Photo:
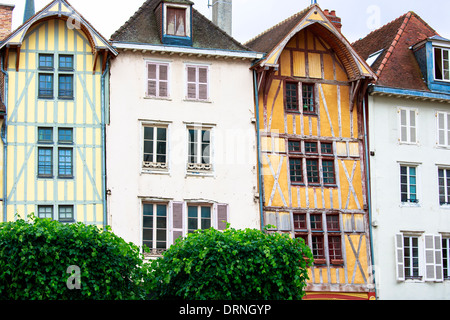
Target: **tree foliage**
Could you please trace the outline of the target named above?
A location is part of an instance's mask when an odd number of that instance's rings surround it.
[[[0,223],[0,300],[87,300],[142,299],[147,298],[143,281],[147,282],[147,267],[138,247],[125,241],[112,233],[110,229],[102,230],[95,226],[86,225],[82,223],[70,224],[65,224],[47,219],[37,219],[32,217],[30,222],[19,220],[15,222]],[[74,273],[69,267],[75,266]]]
[[[305,293],[308,261],[312,261],[312,255],[310,249],[305,244],[303,239],[291,239],[289,235],[276,233],[267,233],[251,229],[240,230],[228,229],[223,232],[212,229],[196,231],[180,241],[180,239],[164,253],[162,258],[156,260],[153,264],[154,281],[153,286],[155,297],[162,299],[226,300],[272,300],[301,299]]]

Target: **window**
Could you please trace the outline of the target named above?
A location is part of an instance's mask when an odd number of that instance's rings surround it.
[[[53,129],[51,128],[38,128],[38,142],[41,143],[53,143]]]
[[[450,147],[450,113],[442,112],[438,112],[436,113],[437,123],[437,132],[438,130],[437,139],[437,143],[439,146]]]
[[[328,142],[289,140],[288,143],[290,174],[291,184],[302,184],[307,183],[312,185],[335,186],[336,182],[335,173],[335,164],[333,152],[333,144]],[[306,179],[303,178],[305,175]]]
[[[410,279],[419,278],[419,245],[418,247],[419,238],[410,236],[404,236],[404,259],[405,275],[406,279]]]
[[[342,265],[343,263],[341,229],[340,225],[339,214],[329,214],[325,215],[321,213],[294,213],[293,218],[295,236],[303,238],[307,244],[309,243],[311,248],[315,265],[326,265],[328,260],[330,265]],[[308,224],[308,215],[309,217],[309,229],[307,228]]]
[[[62,222],[73,222],[74,220],[74,206],[68,205],[62,205],[58,207],[59,215],[59,221]]]
[[[188,205],[188,224],[187,222],[188,228],[188,233],[191,233],[195,231],[200,229],[205,230],[203,229],[208,229],[212,226],[211,221],[212,221],[211,212],[211,206],[206,206]]]
[[[399,141],[402,143],[409,143],[413,144],[417,143],[417,114],[418,114],[416,109],[404,108],[399,108],[400,120],[400,134]]]
[[[62,99],[73,99],[73,75],[60,75],[59,78],[59,98]]]
[[[74,59],[72,55],[60,55],[59,58],[59,70],[68,71],[72,71],[74,70],[74,66],[73,59]]]
[[[304,113],[308,113],[317,114],[316,109],[314,84],[302,84],[302,97],[303,111]]]
[[[286,110],[289,111],[299,111],[299,107],[298,88],[298,83],[286,82],[286,89],[285,98]]]
[[[53,157],[53,149],[51,148],[38,148],[38,177],[43,177],[45,178],[52,177],[53,171],[52,159]]]
[[[60,55],[58,59],[58,70],[55,72],[54,65],[54,55],[50,54],[39,54],[39,68],[40,72],[38,78],[38,97],[45,99],[53,99],[54,93],[54,85],[55,79],[57,79],[58,89],[58,99],[73,99],[74,89],[73,73],[74,69],[74,60],[72,55]]]
[[[167,221],[167,204],[143,203],[143,245],[148,247],[149,249],[154,250],[161,251],[167,249],[168,234]]]
[[[401,203],[418,203],[417,192],[417,167],[412,166],[400,165],[400,174],[401,196]]]
[[[193,170],[212,170],[211,155],[211,130],[207,129],[188,128],[188,169]]]
[[[169,83],[168,78],[169,64],[162,63],[158,63],[149,62],[147,65],[147,96],[150,97],[165,98],[169,97],[169,87],[168,89]]]
[[[39,86],[38,90],[39,98],[53,98],[53,75],[51,74],[39,74]]]
[[[72,144],[73,142],[73,129],[69,128],[60,128],[58,131],[58,143],[61,144]]]
[[[450,71],[449,62],[450,50],[441,48],[434,48],[434,52],[435,74],[435,79],[438,80],[450,81]]]
[[[45,219],[53,219],[53,206],[38,206],[38,218]]]
[[[39,54],[39,69],[42,70],[53,70],[54,68],[53,55],[49,54]]]
[[[438,169],[438,174],[439,196],[439,201],[440,205],[450,205],[450,169]]]
[[[58,149],[58,177],[73,177],[73,150],[71,149],[67,149],[63,148],[65,149]]]
[[[146,168],[163,169],[167,169],[167,127],[149,126],[144,126],[144,135],[143,158],[143,167]]]
[[[209,81],[209,70],[208,66],[190,66],[185,67],[187,68],[187,100],[209,100],[209,87],[208,83]]]
[[[450,280],[450,238],[442,238],[442,247],[443,267],[443,273],[444,279],[449,280]]]
[[[169,35],[178,36],[182,36],[182,37],[186,36],[186,9],[182,8],[167,7],[167,18],[166,33]]]

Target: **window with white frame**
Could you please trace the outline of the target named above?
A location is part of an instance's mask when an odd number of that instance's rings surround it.
[[[438,112],[436,113],[437,125],[437,145],[439,146],[446,147],[450,147],[450,113],[444,112]]]
[[[209,67],[202,65],[186,65],[187,79],[187,100],[194,100],[207,101],[209,98]]]
[[[434,48],[434,59],[435,75],[435,79],[437,80],[450,81],[450,70],[449,66],[450,56],[450,51],[449,49],[439,48]]]
[[[407,108],[399,108],[398,112],[399,114],[399,131],[400,133],[399,138],[399,142],[402,143],[417,144],[417,123],[418,113],[417,109]]]
[[[212,206],[208,204],[204,205],[188,204],[187,209],[187,232],[192,233],[197,230],[203,230],[208,229],[212,227]]]
[[[400,165],[400,178],[401,200],[402,203],[419,203],[418,197],[417,186],[417,175],[418,167],[413,165]]]
[[[162,251],[168,248],[168,221],[167,204],[161,203],[143,203],[142,209],[143,211],[142,217],[143,217],[142,231],[143,233],[143,245],[148,247],[151,251]]]
[[[188,127],[188,170],[201,171],[208,171],[212,170],[211,143],[211,129],[209,128]]]
[[[410,232],[406,232],[395,235],[396,268],[397,280],[400,281],[410,280],[439,282],[443,281],[443,244],[441,235],[435,235]]]
[[[443,276],[445,280],[450,280],[450,238],[442,238],[442,248],[443,268]]]
[[[147,91],[146,93],[147,97],[164,98],[169,98],[169,63],[153,62],[147,62]]]
[[[143,169],[161,169],[168,170],[167,139],[167,126],[157,125],[143,125]]]
[[[450,205],[450,169],[443,168],[439,168],[438,170],[438,174],[439,196],[439,201],[440,205]]]

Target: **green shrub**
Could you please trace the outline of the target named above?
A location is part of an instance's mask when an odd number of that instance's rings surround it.
[[[81,223],[71,224],[65,224],[47,219],[37,219],[32,217],[30,222],[19,220],[15,222],[0,223],[0,299],[19,300],[84,300],[145,299],[146,293],[141,281],[146,280],[148,266],[144,264],[143,259],[138,247],[125,241],[112,233],[108,227],[105,231],[93,226],[89,226]],[[69,266],[75,266],[72,272]]]
[[[312,261],[312,255],[310,249],[305,244],[303,239],[292,239],[286,234],[273,233],[269,234],[256,230],[249,229],[243,230],[228,229],[223,232],[212,229],[200,230],[181,240],[180,239],[164,253],[163,257],[153,262],[154,276],[154,289],[155,297],[162,299],[219,300],[272,300],[301,299],[305,293],[306,282],[308,278],[307,267],[307,261]]]

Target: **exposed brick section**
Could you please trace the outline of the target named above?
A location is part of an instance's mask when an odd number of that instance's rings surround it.
[[[0,41],[1,41],[11,33],[12,25],[12,16],[14,8],[14,5],[2,4],[0,4]]]
[[[341,18],[336,16],[336,14],[335,10],[329,11],[327,8],[326,10],[325,8],[324,13],[326,16],[330,21],[337,29],[340,33],[341,32],[342,26],[342,22]]]

